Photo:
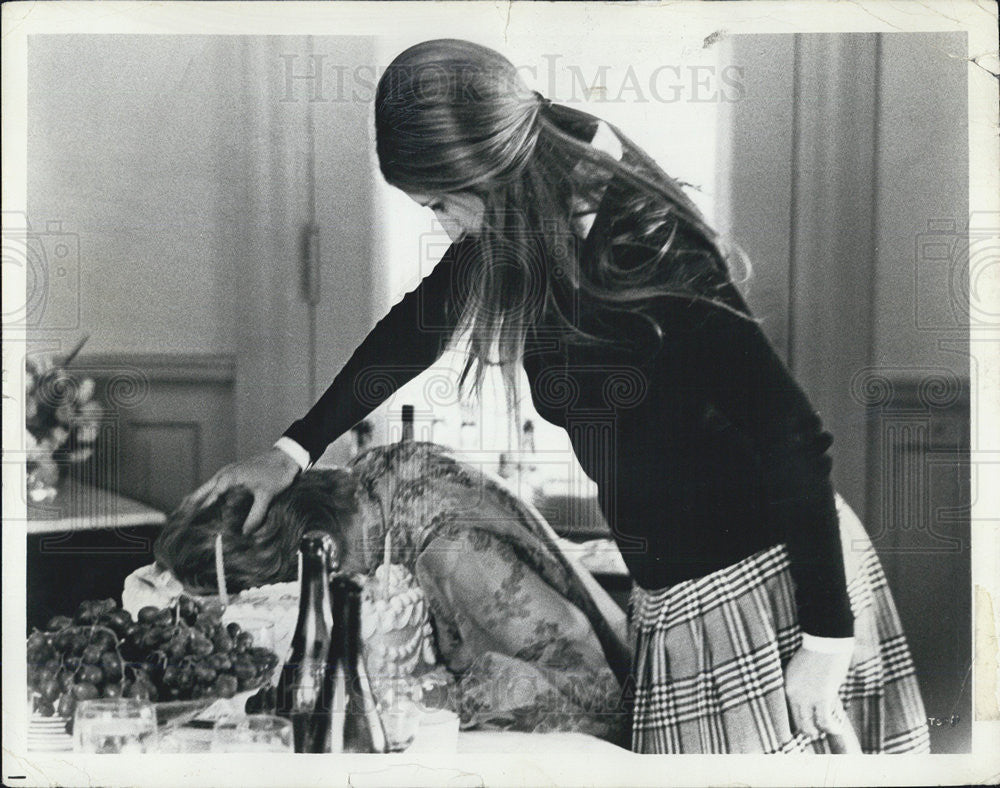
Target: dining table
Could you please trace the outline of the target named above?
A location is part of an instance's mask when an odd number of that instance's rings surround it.
[[[61,481],[53,499],[28,503],[26,527],[27,630],[43,627],[54,615],[73,615],[77,603],[86,599],[120,598],[123,578],[136,569],[153,562],[153,544],[167,517],[163,511],[110,489],[103,488],[69,476]]]
[[[153,561],[152,546],[168,516],[159,509],[116,492],[70,478],[62,481],[54,500],[29,504],[27,522],[27,590],[28,628],[41,627],[54,615],[72,615],[78,602],[85,599],[121,598],[123,577]],[[415,753],[466,754],[470,753],[523,754],[577,753],[620,755],[629,751],[591,735],[571,732],[532,733],[496,730],[459,730],[455,715],[427,714],[421,720],[416,736],[405,752]],[[564,548],[601,579],[627,576],[610,540],[600,539],[582,543],[560,538]],[[34,752],[68,751],[73,746],[62,719],[32,717],[28,748]],[[164,739],[166,751],[209,752],[211,729],[203,727],[176,728]]]
[[[631,754],[628,750],[589,734],[569,731],[534,732],[494,730],[460,730],[457,715],[446,711],[433,711],[423,715],[413,740],[405,749],[405,753],[414,755],[433,754],[499,754],[542,755],[586,753],[590,756],[618,756]],[[213,731],[209,725],[190,724],[161,730],[153,752],[179,754],[211,754]],[[70,752],[73,747],[72,737],[66,731],[64,721],[58,718],[42,718],[32,716],[28,740],[29,752]]]

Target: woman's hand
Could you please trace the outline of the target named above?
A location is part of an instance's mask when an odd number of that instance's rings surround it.
[[[846,721],[843,716],[839,692],[850,665],[851,653],[825,653],[800,647],[792,657],[785,669],[785,691],[795,731],[811,737],[824,733],[840,735],[845,733]]]
[[[223,467],[210,479],[186,498],[182,505],[197,510],[210,505],[221,495],[234,486],[244,486],[253,493],[254,501],[243,526],[243,533],[251,533],[262,523],[272,499],[288,487],[300,472],[300,466],[287,454],[276,447],[266,452]]]

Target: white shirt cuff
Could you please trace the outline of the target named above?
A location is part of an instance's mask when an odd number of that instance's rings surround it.
[[[802,632],[802,647],[812,652],[831,654],[838,654],[849,653],[853,651],[855,642],[853,637],[840,638],[822,637],[812,635]]]
[[[283,436],[275,442],[274,447],[282,451],[292,458],[300,467],[304,472],[311,464],[311,459],[309,454],[302,446],[292,439],[285,436]]]

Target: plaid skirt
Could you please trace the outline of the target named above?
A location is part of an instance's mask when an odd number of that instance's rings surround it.
[[[758,753],[838,751],[828,736],[809,737],[793,731],[784,691],[783,669],[801,643],[787,548],[781,543],[712,574],[651,592],[635,587],[630,605],[630,627],[635,644],[633,675],[636,682],[632,732],[632,750],[643,753]],[[855,645],[848,674],[839,694],[845,711],[864,753],[929,752],[927,721],[907,643],[882,568],[864,528],[852,510],[838,495],[837,504],[850,600],[855,619]]]

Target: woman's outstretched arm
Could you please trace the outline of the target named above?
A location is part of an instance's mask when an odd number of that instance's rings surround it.
[[[310,462],[315,462],[323,453],[329,444],[366,416],[399,388],[432,365],[441,355],[456,326],[457,320],[456,298],[461,282],[466,281],[475,248],[472,242],[461,242],[451,246],[432,272],[426,277],[381,319],[353,354],[326,391],[304,417],[291,425],[282,437],[292,440],[308,452]]]
[[[457,324],[462,282],[470,281],[468,268],[474,264],[476,249],[474,241],[468,240],[451,245],[435,269],[398,303],[378,322],[320,398],[304,417],[291,425],[276,445],[268,451],[224,467],[186,499],[183,505],[200,508],[209,505],[226,490],[238,485],[246,486],[254,494],[254,502],[244,524],[244,532],[254,531],[263,520],[271,500],[291,483],[300,471],[319,458],[330,443],[366,416],[400,387],[431,365],[440,357]]]

